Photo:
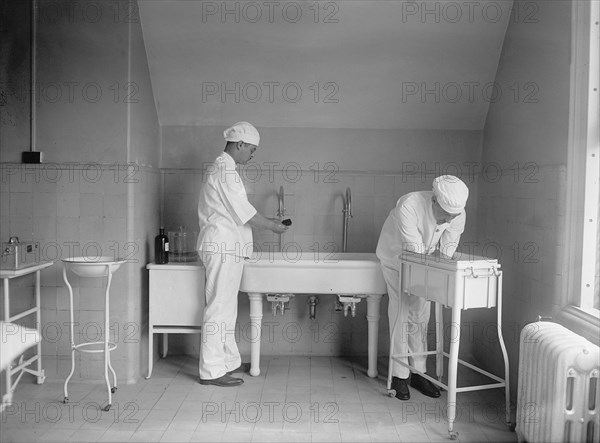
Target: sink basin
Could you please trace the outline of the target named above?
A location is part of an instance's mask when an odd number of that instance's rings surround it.
[[[374,253],[317,253],[313,252],[297,253],[285,253],[266,252],[255,253],[245,261],[240,290],[249,293],[342,294],[387,294],[387,289],[380,266],[379,260]]]
[[[62,260],[68,268],[76,274],[82,277],[103,277],[113,273],[126,261],[123,259],[116,259],[110,256],[90,257],[81,256],[62,259]]]

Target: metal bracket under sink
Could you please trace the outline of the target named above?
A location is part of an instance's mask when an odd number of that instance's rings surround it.
[[[349,310],[351,313],[352,317],[356,317],[356,304],[360,302],[361,298],[351,295],[344,295],[338,294],[338,298],[337,303],[340,308],[335,310],[343,310],[343,311],[346,318]]]
[[[277,310],[279,309],[283,317],[286,309],[289,309],[289,303],[295,295],[293,294],[267,294],[267,301],[271,302],[272,306],[272,312],[273,316],[277,316]]]

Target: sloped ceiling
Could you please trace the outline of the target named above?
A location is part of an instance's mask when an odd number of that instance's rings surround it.
[[[338,1],[332,2],[280,1],[268,2],[168,0],[143,0],[138,2],[154,95],[161,125],[223,126],[226,122],[249,120],[260,127],[285,127],[483,130],[505,33],[513,1],[452,2],[448,1]]]

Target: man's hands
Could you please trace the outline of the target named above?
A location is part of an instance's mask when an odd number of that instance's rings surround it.
[[[269,219],[273,222],[273,227],[269,229],[275,233],[280,234],[284,233],[288,230],[288,226],[284,225],[279,219],[277,219],[271,218],[273,219]]]
[[[286,232],[289,226],[284,225],[279,219],[275,218],[268,218],[257,212],[248,222],[249,225],[254,228],[271,230],[273,232],[278,234],[282,234]]]
[[[431,254],[430,255],[436,258],[441,258],[447,260],[452,260],[456,255],[456,253],[455,252],[454,257],[451,257],[443,253],[438,249],[437,249]]]

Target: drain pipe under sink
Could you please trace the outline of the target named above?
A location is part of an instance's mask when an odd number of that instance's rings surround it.
[[[310,296],[308,301],[309,307],[309,319],[313,320],[314,319],[316,318],[316,306],[319,302],[319,301],[318,297],[313,295],[314,296]]]

